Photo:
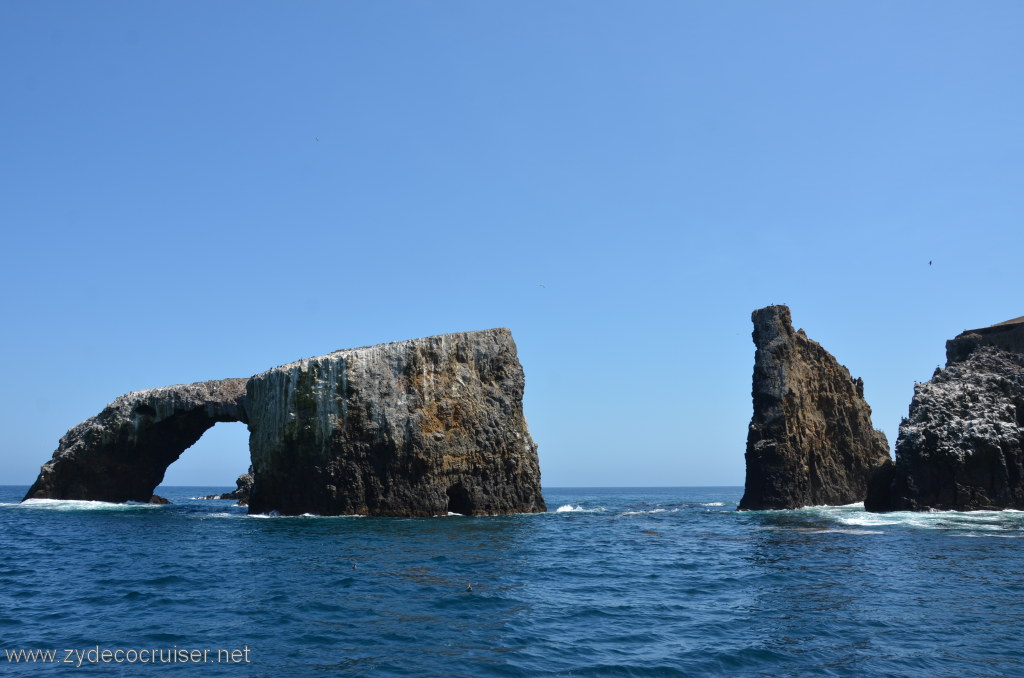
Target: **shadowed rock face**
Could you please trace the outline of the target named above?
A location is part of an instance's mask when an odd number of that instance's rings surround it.
[[[973,353],[976,348],[983,346],[992,346],[1011,353],[1024,354],[1024,317],[996,324],[989,327],[964,331],[952,339],[946,342],[947,366],[965,360]]]
[[[865,506],[868,511],[932,510],[1024,509],[1024,368],[1024,324],[1019,319],[979,330],[968,330],[947,343],[947,368],[937,369],[931,381],[916,385],[908,416],[901,424],[896,447],[896,461],[883,467],[872,477]]]
[[[137,391],[118,398],[97,415],[72,428],[61,439],[52,459],[42,467],[40,474],[24,498],[74,499],[119,502],[130,501],[149,502],[167,467],[217,422],[246,421],[245,406],[246,379],[227,379]]]
[[[778,305],[756,310],[752,315],[756,350],[752,392],[754,413],[748,431],[745,492],[739,506],[741,510],[787,509],[811,505],[842,505],[863,500],[871,471],[890,457],[884,434],[872,428],[869,407],[863,397],[863,381],[852,378],[848,370],[817,343],[807,338],[803,330],[793,331],[789,307]]]
[[[252,476],[240,476],[237,492],[224,495],[249,501],[250,512],[432,516],[452,512],[471,515],[544,511],[537,452],[522,412],[524,377],[510,332],[507,328],[426,338],[342,351],[278,367],[248,379],[232,379],[140,391],[119,397],[98,415],[69,430],[25,498],[83,499],[109,501],[149,501],[168,465],[218,421],[243,421],[249,425]]]
[[[524,377],[510,332],[504,328],[486,331],[446,335],[343,351],[278,367],[251,378],[248,388],[254,481],[250,512],[427,516],[455,513],[472,515],[544,511],[536,449],[522,412]]]

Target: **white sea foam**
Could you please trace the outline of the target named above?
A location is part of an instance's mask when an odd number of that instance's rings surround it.
[[[952,533],[956,536],[977,536],[1024,537],[1024,511],[1016,510],[984,511],[907,511],[884,513],[869,513],[864,510],[861,503],[839,506],[817,506],[787,511],[770,512],[778,516],[788,514],[799,522],[799,516],[814,518],[813,526],[798,526],[765,525],[762,529],[773,529],[783,531],[824,531],[864,530],[858,533],[888,532],[892,530],[925,530]]]
[[[604,507],[600,507],[591,509],[584,508],[580,505],[573,506],[572,504],[566,504],[559,507],[554,511],[557,513],[593,513],[606,511]]]
[[[993,538],[1016,539],[1024,538],[1024,534],[1001,534],[988,532],[990,533],[975,534],[971,533],[953,533],[949,536],[972,538]]]
[[[18,504],[26,508],[62,511],[101,510],[112,511],[123,510],[154,509],[160,508],[160,505],[144,503],[117,503],[98,501],[80,500],[36,499],[32,498]]]
[[[726,505],[725,502],[708,502],[706,503],[702,503],[701,506],[710,507],[721,507]]]
[[[636,515],[647,515],[665,513],[675,513],[679,511],[679,508],[669,509],[664,509],[660,508],[646,511],[629,511],[622,514],[623,516]]]
[[[968,530],[972,532],[1015,532],[1024,531],[1024,522],[1021,518],[1020,511],[978,511],[968,512],[946,511],[873,513],[860,511],[842,514],[837,511],[835,517],[841,524],[858,527],[907,527],[917,529],[940,530]]]
[[[257,514],[239,513],[241,514],[210,514],[211,517],[215,516],[252,518],[263,519],[329,519],[352,518],[364,518],[368,516],[359,514],[345,515],[335,515],[325,516],[317,514],[305,513],[297,516],[291,515],[282,515],[275,511],[269,513]]]
[[[824,510],[833,509],[863,509],[864,505],[863,502],[857,502],[844,505],[809,505],[796,510],[811,510],[820,509]]]

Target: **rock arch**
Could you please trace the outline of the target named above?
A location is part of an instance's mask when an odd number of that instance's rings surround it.
[[[146,502],[150,501],[168,466],[217,422],[248,422],[246,407],[246,378],[209,381],[137,391],[118,397],[97,415],[72,428],[61,439],[52,459],[42,467],[40,474],[24,498],[49,498],[95,500],[115,502],[133,501]]]
[[[475,515],[545,511],[536,445],[530,435],[522,408],[525,379],[510,330],[497,328],[342,350],[276,367],[246,379],[229,379],[138,391],[119,397],[99,414],[68,431],[25,498],[75,499],[149,502],[167,467],[217,422],[241,421],[248,426],[251,470],[249,513],[403,516],[435,516],[453,512]]]

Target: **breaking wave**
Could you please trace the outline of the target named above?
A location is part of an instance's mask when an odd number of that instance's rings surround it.
[[[133,502],[125,503],[116,503],[99,501],[81,500],[33,499],[28,499],[23,502],[9,505],[26,508],[59,511],[131,511],[160,509],[163,505]]]
[[[555,511],[555,513],[597,513],[606,511],[605,507],[590,508],[585,508],[581,505],[564,504],[566,505],[559,506]]]

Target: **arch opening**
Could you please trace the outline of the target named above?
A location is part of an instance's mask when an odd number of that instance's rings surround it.
[[[218,422],[202,434],[199,440],[185,450],[166,469],[160,486],[178,486],[199,487],[211,490],[202,494],[213,494],[212,490],[230,491],[235,489],[235,482],[239,475],[246,473],[251,464],[248,427],[242,422]]]

